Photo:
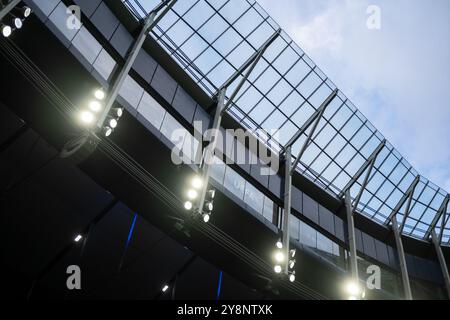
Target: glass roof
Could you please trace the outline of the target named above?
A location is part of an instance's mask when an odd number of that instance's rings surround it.
[[[218,90],[280,27],[255,0],[179,0],[153,30],[151,35],[198,84],[212,97]],[[286,144],[337,87],[285,32],[281,33],[265,52],[247,81],[234,100],[228,113],[245,127],[252,130],[275,152],[282,152]],[[361,113],[340,90],[326,110],[308,147],[296,169],[321,187],[337,196],[385,138]],[[367,186],[362,195],[357,211],[381,224],[385,224],[389,216],[418,174],[388,141],[377,158]],[[404,234],[423,239],[448,193],[421,176],[403,230]],[[138,20],[143,18],[161,1],[157,0],[122,0]],[[293,146],[292,154],[297,155],[308,136],[308,129]],[[365,177],[364,173],[351,188],[351,197],[356,197]],[[442,240],[442,244],[450,244],[450,225],[447,221]],[[402,222],[406,204],[400,209],[397,221]],[[238,78],[227,90],[229,95],[242,78]],[[436,225],[436,233],[441,229],[441,218]]]

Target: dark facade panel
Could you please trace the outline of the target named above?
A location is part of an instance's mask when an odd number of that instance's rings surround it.
[[[152,79],[156,69],[158,65],[154,59],[146,52],[142,49],[141,49],[139,53],[133,66],[133,69],[148,83],[150,83]]]
[[[364,253],[364,246],[362,236],[362,232],[360,230],[356,229],[355,230],[355,234],[357,250],[360,252]]]
[[[172,103],[175,93],[177,86],[177,82],[160,66],[158,66],[154,76],[152,80],[151,85],[168,103]]]
[[[318,203],[311,198],[305,194],[303,194],[303,211],[302,213],[309,219],[317,224],[319,223],[319,212]]]
[[[292,189],[292,207],[297,211],[300,213],[302,212],[302,208],[303,194],[299,189],[293,186]]]
[[[346,243],[347,243],[347,241],[345,235],[346,234],[345,232],[344,223],[342,219],[336,216],[334,217],[335,229],[335,236],[342,241]]]
[[[261,175],[261,168],[263,168],[261,164],[255,164],[251,165],[251,176],[257,180],[259,182],[265,187],[267,188],[269,183],[269,176],[265,175]]]
[[[118,52],[122,57],[125,57],[131,46],[133,41],[133,39],[129,32],[126,30],[124,26],[120,24],[117,28],[113,35],[111,39],[111,44]]]
[[[405,253],[405,258],[408,271],[408,272],[410,276],[415,276],[418,274],[415,263],[415,257],[407,253]]]
[[[199,132],[203,134],[209,127],[211,119],[209,115],[201,106],[197,105],[196,110],[194,114],[194,118],[193,122],[198,122],[201,126],[197,127],[194,123],[194,128],[203,130],[201,131],[203,132]]]
[[[178,86],[172,105],[190,124],[192,122],[196,108],[196,103],[192,98],[190,95],[188,95],[182,87]]]
[[[388,250],[386,244],[376,239],[374,239],[375,243],[376,255],[377,260],[387,265],[389,265],[389,257]]]
[[[47,20],[46,19],[59,3],[59,0],[49,0],[45,1],[39,0],[28,0],[26,2],[37,16],[43,21]]]
[[[101,0],[74,0],[75,3],[79,6],[84,14],[90,18],[100,4]]]
[[[362,236],[364,251],[365,254],[375,259],[377,258],[376,254],[376,250],[375,245],[374,238],[367,234],[363,232],[362,231]]]
[[[269,190],[276,196],[280,198],[281,198],[282,190],[282,180],[280,176],[276,175],[273,175],[269,177]],[[301,206],[299,212],[302,212],[302,208]]]
[[[319,222],[320,226],[330,233],[334,235],[335,234],[334,219],[334,214],[330,211],[323,207],[319,205]]]
[[[387,246],[388,253],[389,259],[389,265],[393,268],[397,270],[399,270],[399,264],[397,252],[395,247]]]
[[[91,21],[94,25],[107,40],[110,40],[114,32],[118,28],[119,22],[115,16],[107,6],[102,2],[97,8],[91,18]],[[90,10],[91,5],[83,4],[82,9]],[[79,2],[88,3],[93,3],[98,1],[84,0]]]

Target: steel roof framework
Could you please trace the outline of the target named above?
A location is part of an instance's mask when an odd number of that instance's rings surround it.
[[[354,178],[385,138],[340,91],[323,113],[315,133],[310,138],[305,131],[292,146],[292,154],[299,154],[305,141],[309,142],[301,160],[295,160],[299,165],[293,169],[308,176],[322,188],[333,193],[338,197],[346,191],[346,187],[351,183],[350,194],[357,194],[355,210],[381,224],[388,223],[397,203],[407,194],[409,186],[419,175],[388,141],[371,165],[371,176]],[[270,36],[280,28],[255,0],[186,0],[178,2],[156,26],[151,34],[186,71],[210,96],[214,96],[228,79],[251,57]],[[274,151],[280,154],[284,153],[286,145],[325,101],[337,88],[283,30],[264,55],[247,80],[241,74],[228,86],[231,92],[242,81],[242,88],[233,99],[226,98],[229,103],[228,113],[248,129],[264,129],[268,132],[275,128],[280,135],[265,133],[258,136]],[[440,207],[449,194],[425,178],[420,177],[406,213],[399,209],[398,216],[403,222],[401,227],[403,234],[428,241],[430,232],[434,227],[442,236],[442,244],[450,244],[450,231],[448,220],[442,219],[443,225],[435,218],[441,214]],[[160,1],[122,0],[134,15],[140,20]]]

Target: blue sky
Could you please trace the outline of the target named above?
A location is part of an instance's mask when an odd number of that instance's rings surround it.
[[[307,53],[317,64],[416,169],[421,174],[450,192],[450,0],[338,0],[257,0],[277,22]],[[370,5],[377,5],[381,10],[381,30],[370,30],[365,26],[369,15],[365,12]]]

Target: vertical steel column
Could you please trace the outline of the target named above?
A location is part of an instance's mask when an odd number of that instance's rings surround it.
[[[127,56],[126,61],[120,72],[114,82],[110,91],[107,96],[104,109],[97,123],[97,127],[101,130],[103,127],[104,123],[110,112],[112,107],[116,100],[120,90],[134,63],[143,45],[148,34],[156,24],[170,9],[178,0],[166,0],[158,5],[155,9],[153,9],[145,19],[142,29],[138,37],[135,41],[131,50]],[[157,16],[158,12],[167,4],[169,5],[166,8],[161,14]]]
[[[432,242],[433,242],[440,265],[444,280],[448,296],[449,300],[450,298],[450,278],[449,274],[444,255],[443,254],[440,244],[439,237],[437,236],[435,231],[434,230],[431,232]]]
[[[282,230],[283,234],[282,242],[283,244],[285,260],[286,260],[285,269],[285,273],[288,274],[289,268],[289,261],[290,239],[290,234],[289,236],[290,226],[291,203],[292,197],[292,166],[291,147],[287,147],[285,154],[285,173],[284,196],[284,209]]]
[[[356,241],[354,224],[353,209],[351,202],[350,190],[348,188],[345,193],[345,199],[346,211],[348,230],[348,238],[350,250],[350,266],[352,277],[354,281],[358,286],[359,280],[357,260],[357,254]]]
[[[206,147],[200,168],[201,168],[202,172],[202,179],[203,185],[199,199],[198,206],[199,214],[202,214],[204,204],[205,200],[210,177],[211,165],[210,165],[213,158],[216,147],[217,141],[217,132],[220,128],[222,117],[222,112],[225,106],[225,96],[227,88],[225,87],[219,92],[216,110],[212,127],[208,132],[207,130],[208,136],[206,137],[211,143]]]
[[[392,218],[392,229],[394,234],[397,250],[399,261],[403,285],[404,289],[405,299],[408,300],[412,300],[412,296],[409,278],[404,251],[400,233],[396,216],[395,214]]]
[[[13,0],[9,2],[5,7],[1,9],[0,14],[0,21],[12,11],[21,1],[22,0]]]

